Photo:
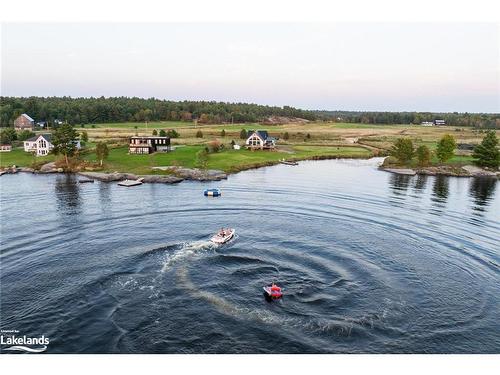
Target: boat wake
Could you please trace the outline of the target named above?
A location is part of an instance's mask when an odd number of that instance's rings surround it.
[[[183,261],[206,251],[215,249],[218,246],[212,242],[207,240],[191,242],[181,244],[179,249],[171,253],[167,253],[161,271],[161,273],[167,272],[172,266],[180,261]]]

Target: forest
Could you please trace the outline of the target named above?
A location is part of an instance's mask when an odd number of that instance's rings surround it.
[[[228,123],[249,123],[260,122],[271,116],[294,117],[314,121],[327,121],[347,123],[382,124],[419,124],[424,121],[432,121],[436,119],[444,119],[449,126],[469,126],[481,128],[500,128],[500,114],[470,113],[392,112],[368,112],[305,110],[286,106],[281,107],[243,103],[230,103],[210,101],[172,101],[153,98],[121,97],[78,98],[66,97],[0,97],[0,126],[5,127],[12,126],[15,118],[25,112],[38,122],[43,120],[53,126],[59,120],[74,125],[78,124],[163,121],[192,121],[196,119],[199,123],[213,124]]]

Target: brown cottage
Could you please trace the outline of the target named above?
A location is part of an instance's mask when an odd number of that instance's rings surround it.
[[[135,136],[130,138],[129,147],[129,154],[150,154],[159,151],[167,152],[170,151],[170,137],[150,136]]]
[[[23,114],[14,120],[14,128],[17,130],[33,130],[34,125],[34,121],[31,117],[26,114]]]

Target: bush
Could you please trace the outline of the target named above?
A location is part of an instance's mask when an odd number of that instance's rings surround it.
[[[226,133],[224,129],[222,129],[221,134],[220,133],[221,137],[225,137]]]
[[[423,145],[420,145],[416,150],[418,165],[422,167],[428,166],[430,164],[431,154],[430,150],[427,146]]]
[[[284,141],[285,140],[288,140],[289,138],[290,137],[288,132],[285,132],[283,136]]]
[[[218,152],[222,149],[222,145],[221,142],[216,139],[212,141],[208,144],[208,146],[209,152],[213,153],[217,153]]]
[[[82,131],[80,135],[80,138],[83,143],[89,142],[88,141],[88,133],[86,131]]]
[[[240,139],[247,139],[248,137],[247,131],[244,129],[243,128],[240,132]]]
[[[159,136],[164,137],[168,136],[167,135],[167,134],[164,129],[161,129],[159,132]]]
[[[169,129],[166,133],[167,136],[171,138],[179,138],[180,135],[179,134],[175,129]]]
[[[455,140],[453,136],[449,134],[445,134],[438,142],[436,151],[436,155],[441,163],[443,163],[447,161],[453,157],[456,146]]]
[[[203,138],[203,134],[201,130],[198,130],[196,134],[196,137],[199,138]]]
[[[390,151],[390,155],[394,157],[401,163],[405,165],[410,162],[414,155],[413,143],[411,139],[407,138],[398,138],[394,143]]]
[[[158,132],[155,128],[152,133],[153,136],[157,136],[158,134]]]

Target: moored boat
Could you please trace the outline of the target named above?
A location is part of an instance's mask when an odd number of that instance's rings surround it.
[[[204,195],[207,196],[211,196],[216,197],[221,196],[221,192],[220,189],[216,188],[212,189],[208,189],[204,190]]]

